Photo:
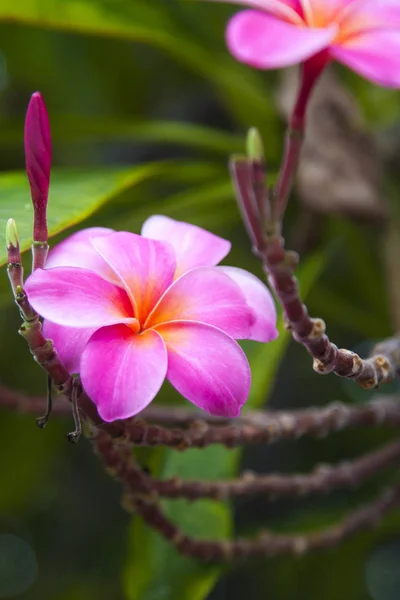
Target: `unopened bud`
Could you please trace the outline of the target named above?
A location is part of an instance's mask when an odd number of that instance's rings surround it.
[[[51,145],[50,126],[47,111],[42,97],[39,92],[35,92],[32,96],[26,113],[24,141],[27,173],[31,191],[32,200],[34,211],[34,240],[39,241],[46,242],[48,238],[46,213],[47,207],[50,177],[51,155]]]
[[[248,157],[252,160],[260,161],[260,162],[264,160],[264,149],[262,140],[259,131],[255,128],[251,128],[247,134],[246,145],[247,153]]]
[[[18,233],[15,220],[11,218],[7,221],[6,228],[6,245],[8,250],[15,249],[19,249],[19,242]]]

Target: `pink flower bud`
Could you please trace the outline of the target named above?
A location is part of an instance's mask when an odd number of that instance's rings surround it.
[[[35,241],[47,242],[48,237],[46,212],[47,206],[50,177],[51,155],[51,145],[50,126],[47,111],[42,97],[39,92],[35,92],[32,96],[26,113],[24,140],[26,163],[26,168],[29,181],[34,212],[34,231],[33,236]]]

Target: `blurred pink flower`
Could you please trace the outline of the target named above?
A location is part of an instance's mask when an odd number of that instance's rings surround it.
[[[26,281],[26,291],[33,306],[45,319],[44,334],[53,340],[62,361],[71,373],[79,373],[85,390],[96,405],[101,417],[106,421],[130,417],[145,408],[157,394],[165,378],[185,397],[199,407],[213,414],[234,417],[238,415],[249,394],[251,376],[248,361],[235,339],[251,339],[268,343],[277,336],[275,306],[268,288],[253,275],[239,268],[216,266],[229,252],[231,243],[200,228],[162,216],[153,216],[144,223],[141,235],[102,228],[92,228],[76,233],[60,244],[50,253],[45,270],[38,269]]]
[[[233,16],[228,24],[226,34],[229,50],[237,60],[261,69],[279,68],[307,61],[317,55],[324,62],[334,59],[343,63],[366,78],[382,86],[393,87],[400,87],[400,0],[216,0],[243,5],[250,8]]]

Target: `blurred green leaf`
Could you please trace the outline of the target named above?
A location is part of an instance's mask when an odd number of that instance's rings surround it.
[[[159,537],[158,533],[151,529],[139,517],[133,519],[131,530],[131,544],[125,576],[127,599],[134,600],[201,600],[206,597],[221,571],[221,567],[214,565],[210,566],[180,555],[169,543]],[[235,462],[235,454],[222,447],[209,447],[205,449],[191,449],[182,453],[166,450],[153,453],[153,462],[147,462],[152,472],[156,470],[160,478],[168,478],[178,474],[183,478],[198,477],[217,479],[225,476],[231,469],[232,462]],[[184,500],[162,502],[163,510],[170,519],[178,522],[184,532],[202,539],[222,539],[230,537],[232,526],[230,511],[226,505],[209,500],[204,500],[191,504]]]
[[[139,142],[147,141],[181,145],[212,152],[223,154],[227,156],[231,153],[238,153],[244,150],[244,136],[236,135],[223,130],[191,123],[172,121],[146,121],[142,120],[132,121],[111,118],[91,119],[77,115],[51,116],[52,139],[67,142],[83,141],[85,142],[117,140]],[[16,144],[20,145],[23,138],[23,123],[19,121],[8,120],[0,120],[1,137],[0,144],[10,146]]]
[[[138,517],[133,519],[131,531],[131,544],[125,576],[126,592],[129,600],[202,600],[206,598],[222,571],[222,566],[206,565],[181,555]],[[153,474],[163,479],[178,476],[184,479],[224,479],[235,475],[240,455],[240,450],[229,450],[221,446],[212,446],[204,449],[191,449],[181,453],[167,449],[153,452],[150,461],[145,461]],[[233,526],[231,509],[228,503],[217,502],[206,500],[190,503],[184,500],[162,501],[163,508],[168,517],[179,525],[186,534],[202,539],[225,539],[230,538]],[[253,375],[253,382],[247,407],[256,408],[261,406],[270,394],[278,367],[289,340],[289,333],[283,328],[281,318],[279,339],[269,344],[254,344],[249,359]],[[303,296],[307,294],[323,268],[325,254],[319,253],[309,258],[298,272]]]
[[[64,437],[56,425],[49,434],[46,430],[46,435],[38,435],[38,430],[35,426],[34,417],[2,412],[0,420],[1,424],[0,429],[3,451],[0,455],[0,468],[2,483],[2,491],[0,495],[0,516],[10,511],[14,514],[27,509],[33,510],[37,499],[44,493],[43,486],[45,484],[51,470],[54,466],[53,462],[47,459],[51,456],[56,457],[65,445]],[[12,460],[12,468],[10,468],[10,460]]]
[[[151,45],[168,53],[172,58],[212,81],[224,101],[246,126],[255,125],[268,133],[269,143],[266,149],[267,154],[273,138],[278,132],[273,103],[260,73],[250,70],[230,57],[227,50],[222,51],[223,30],[224,26],[221,22],[220,43],[215,47],[212,37],[197,34],[203,19],[212,18],[213,12],[219,7],[190,6],[191,2],[176,2],[161,0],[135,0],[131,2],[124,0],[62,0],[24,0],[21,4],[10,0],[3,0],[0,6],[0,22],[9,22],[67,31],[81,34],[120,38]],[[189,15],[194,9],[199,15],[199,20],[193,22]],[[248,122],[250,114],[252,122]]]
[[[127,189],[147,179],[163,177],[179,181],[186,181],[187,177],[195,171],[200,178],[208,176],[207,166],[202,163],[185,163],[163,161],[131,167],[83,170],[79,169],[54,169],[51,178],[48,218],[49,234],[52,236],[80,222]],[[24,172],[0,173],[0,223],[4,224],[0,228],[0,265],[7,262],[5,247],[5,225],[8,218],[13,217],[17,223],[22,251],[28,249],[31,243],[33,212],[27,179]]]

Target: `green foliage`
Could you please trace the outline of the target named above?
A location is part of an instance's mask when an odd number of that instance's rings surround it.
[[[137,0],[130,2],[123,0],[63,0],[62,5],[56,0],[26,0],[21,4],[14,3],[10,0],[5,0],[0,7],[0,23],[9,21],[59,30],[72,31],[82,34],[118,38],[148,44],[168,53],[171,57],[190,69],[210,80],[234,114],[246,123],[249,109],[261,124],[268,124],[270,137],[272,132],[267,90],[259,76],[229,58],[221,49],[221,43],[202,44],[204,32],[201,26],[201,20],[210,18],[210,9],[199,4],[194,6],[189,2],[168,4],[161,0]],[[238,95],[240,89],[240,100]]]
[[[83,170],[79,169],[52,170],[51,187],[48,209],[48,219],[49,235],[52,236],[79,223],[130,188],[148,179],[162,177],[178,181],[187,179],[186,169],[191,173],[197,170],[201,178],[207,175],[207,166],[202,164],[172,163],[165,161],[145,164],[134,167]],[[25,172],[0,173],[0,219],[4,224],[10,216],[16,220],[22,251],[26,250],[32,242],[32,229],[33,211],[30,199],[28,183]],[[5,248],[5,226],[0,233],[0,264],[6,263],[7,259]]]

